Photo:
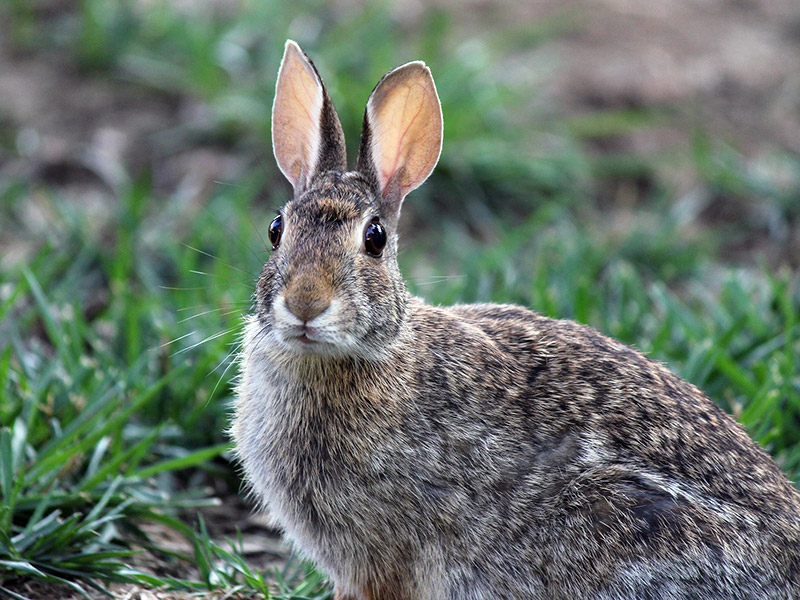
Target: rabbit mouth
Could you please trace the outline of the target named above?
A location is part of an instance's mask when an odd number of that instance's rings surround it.
[[[320,339],[318,332],[314,328],[304,325],[296,331],[289,332],[286,337],[299,342],[304,345],[309,345],[309,346],[326,343],[324,340]]]
[[[300,335],[295,338],[302,343],[307,344],[313,344],[317,343],[317,340],[315,340],[311,337],[309,336],[307,332],[304,332],[300,334]]]
[[[284,351],[291,355],[322,356],[320,357],[331,356],[339,357],[349,355],[350,353],[348,344],[342,344],[338,341],[327,339],[312,331],[295,331],[289,332],[285,331],[279,332],[279,338]]]
[[[278,329],[278,333],[283,342],[292,348],[299,348],[303,350],[311,350],[315,347],[330,345],[331,343],[321,331],[307,323],[299,324],[284,325]]]
[[[339,302],[334,300],[328,309],[308,321],[298,318],[287,307],[283,298],[279,296],[273,306],[273,319],[275,332],[285,348],[291,351],[305,354],[310,353],[341,353],[340,345],[347,343],[347,336],[340,328],[339,309]]]

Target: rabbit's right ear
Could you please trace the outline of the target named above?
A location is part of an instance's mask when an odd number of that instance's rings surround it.
[[[386,75],[378,84],[370,95],[365,112],[361,141],[356,169],[368,177],[377,193],[383,215],[396,218],[405,195],[420,185],[430,174],[438,161],[441,151],[443,130],[441,106],[432,76],[427,66],[422,61],[415,61],[397,68]]]
[[[324,85],[314,65],[295,41],[287,40],[284,54],[279,71],[272,113],[272,139],[274,155],[281,171],[294,187],[295,197],[299,196],[308,188],[315,175],[331,170],[346,171],[346,154],[344,137],[340,123]]]

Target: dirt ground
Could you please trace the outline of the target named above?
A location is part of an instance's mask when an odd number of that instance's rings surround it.
[[[685,150],[697,123],[739,149],[755,165],[776,149],[800,153],[800,2],[793,0],[554,0],[510,2],[438,0],[453,11],[465,32],[517,23],[578,15],[579,27],[571,26],[524,55],[509,58],[509,74],[530,73],[529,64],[542,65],[540,102],[557,115],[577,115],[608,108],[671,108],[675,117],[661,127],[617,135],[592,150],[654,155],[672,149]],[[122,163],[131,174],[146,166],[153,167],[156,188],[165,192],[184,190],[191,203],[220,180],[234,180],[253,160],[252,155],[239,155],[202,143],[181,145],[178,152],[162,141],[164,133],[179,124],[201,131],[208,118],[204,107],[194,99],[157,93],[66,68],[62,58],[43,53],[13,54],[0,37],[0,132],[14,137],[18,156],[0,156],[0,179],[21,174],[63,189],[65,196],[77,197],[102,215],[114,193],[128,177],[116,167]],[[263,524],[248,525],[253,556],[267,557],[284,553]],[[0,260],[6,263],[23,261],[30,248],[8,231],[0,242]],[[122,600],[178,600],[189,596],[122,586],[114,590]],[[78,596],[58,588],[28,582],[15,589],[21,593],[40,598],[72,598]],[[800,234],[795,230],[780,252],[800,254]],[[232,515],[217,515],[218,520],[242,523],[242,505],[231,502]],[[678,191],[692,187],[691,174],[675,174]],[[403,18],[414,19],[414,6],[421,11],[422,1],[405,5]],[[33,228],[42,213],[30,212]],[[727,218],[748,218],[735,213]]]
[[[773,145],[800,153],[800,4],[793,0],[663,0],[654,4],[629,0],[576,0],[565,3],[554,1],[528,3],[532,11],[544,13],[567,4],[583,15],[581,30],[546,44],[545,50],[561,57],[561,67],[554,71],[547,87],[547,98],[566,112],[578,112],[595,107],[647,107],[674,106],[691,109],[714,134],[730,141],[745,152],[755,154]],[[631,149],[647,153],[653,145],[669,143],[669,137],[631,140]]]
[[[612,107],[682,107],[692,110],[712,132],[753,154],[773,145],[800,153],[800,4],[794,0],[661,0],[657,3],[644,3],[633,0],[537,0],[533,2],[505,2],[440,0],[468,35],[484,28],[503,28],[512,23],[530,23],[532,28],[544,20],[569,21],[563,33],[545,41],[527,54],[512,57],[509,66],[538,64],[548,72],[538,76],[542,84],[540,102],[565,115]],[[204,108],[188,98],[166,96],[66,69],[59,57],[44,54],[12,55],[6,43],[0,47],[0,103],[3,127],[22,133],[20,144],[34,158],[48,163],[84,155],[88,147],[117,158],[135,172],[135,166],[153,162],[157,133],[180,122],[193,122],[202,127]],[[200,156],[166,166],[164,184],[168,186],[187,171],[211,165]],[[644,152],[675,141],[667,135],[663,138],[629,140],[632,148]],[[230,165],[223,161],[208,177],[224,173]],[[407,19],[413,20],[418,12],[406,7]]]

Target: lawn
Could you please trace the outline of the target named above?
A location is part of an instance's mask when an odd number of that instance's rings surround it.
[[[520,303],[552,317],[575,319],[641,349],[698,386],[743,424],[796,482],[800,471],[800,154],[777,139],[739,145],[689,102],[558,106],[543,92],[554,73],[547,49],[585,27],[581,16],[565,10],[519,20],[510,12],[464,14],[451,7],[404,12],[398,5],[267,1],[256,3],[81,2],[76,4],[12,1],[0,7],[8,34],[0,43],[0,78],[17,86],[0,95],[0,598],[102,597],[106,588],[127,597],[185,598],[197,593],[236,598],[328,598],[331,594],[324,579],[278,544],[274,532],[254,514],[228,447],[227,429],[242,318],[249,310],[255,280],[268,253],[266,226],[290,193],[273,162],[269,140],[269,115],[277,69],[286,37],[296,38],[317,63],[338,109],[353,152],[367,94],[384,72],[408,60],[424,59],[433,71],[443,106],[446,137],[440,166],[428,182],[405,201],[400,264],[411,290],[435,304],[481,301]],[[651,140],[648,152],[630,140]]]

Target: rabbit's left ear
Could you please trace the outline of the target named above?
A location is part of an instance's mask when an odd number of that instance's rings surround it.
[[[340,122],[322,81],[313,64],[295,42],[287,40],[284,54],[279,71],[272,113],[272,134],[273,150],[280,169],[294,187],[295,197],[300,196],[309,186],[314,177],[319,173],[331,170],[346,171],[346,154],[344,137]]]
[[[415,61],[397,68],[386,75],[378,84],[370,95],[365,112],[362,135],[356,169],[367,176],[378,194],[378,201],[385,216],[398,216],[403,197],[422,183],[430,174],[438,161],[441,152],[443,129],[441,106],[432,76],[427,66],[422,61]]]

